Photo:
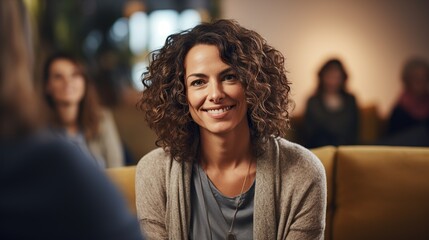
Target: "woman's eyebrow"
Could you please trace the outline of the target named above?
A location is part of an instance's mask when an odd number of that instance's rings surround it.
[[[233,68],[231,67],[229,67],[225,69],[220,72],[219,75],[220,76],[233,72],[234,72]]]
[[[207,77],[207,75],[202,73],[193,73],[189,75],[184,79],[188,79],[189,77],[193,77],[202,78]],[[229,73],[235,71],[231,68],[233,67],[229,67],[221,71],[218,75],[219,76],[221,76]]]
[[[208,76],[202,73],[193,73],[189,75],[184,79],[188,79],[189,77],[193,77],[202,78]]]

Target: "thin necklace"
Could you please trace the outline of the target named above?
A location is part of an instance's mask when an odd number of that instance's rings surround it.
[[[235,220],[240,206],[241,206],[242,202],[242,198],[247,180],[248,177],[250,173],[251,163],[252,165],[252,160],[250,160],[248,168],[247,173],[244,179],[243,183],[239,197],[230,227],[227,234],[225,239],[228,240],[237,240],[236,235],[232,232],[233,230]],[[207,205],[205,199],[204,192],[203,194],[203,198],[205,206],[207,220],[210,232],[210,239],[212,239],[212,233],[211,228],[210,221],[208,217]],[[226,219],[221,209],[220,205],[215,196],[214,197],[214,198],[218,206],[223,218],[227,224],[228,224]],[[213,195],[213,190],[210,184],[209,179],[209,178],[206,172],[205,171],[207,178],[207,183],[209,186],[212,193]],[[200,180],[200,186],[202,190],[202,184],[200,172],[198,171],[199,176]]]

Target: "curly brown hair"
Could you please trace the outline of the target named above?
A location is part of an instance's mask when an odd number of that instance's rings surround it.
[[[290,83],[287,79],[283,55],[271,46],[256,32],[243,27],[233,20],[218,20],[211,23],[203,23],[189,30],[170,35],[162,48],[153,52],[148,69],[142,76],[142,81],[145,88],[138,104],[145,113],[146,120],[151,128],[158,134],[156,145],[164,148],[176,161],[192,161],[197,155],[199,143],[199,127],[191,118],[188,105],[184,80],[185,72],[184,61],[188,52],[193,46],[200,44],[215,45],[219,50],[221,59],[235,71],[244,87],[248,107],[247,116],[251,131],[251,140],[255,150],[254,154],[258,155],[265,151],[263,143],[271,136],[285,136],[286,132],[289,127],[289,108],[293,102],[289,99]]]

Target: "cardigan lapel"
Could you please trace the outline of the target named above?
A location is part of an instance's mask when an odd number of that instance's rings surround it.
[[[169,181],[169,198],[168,202],[170,206],[167,209],[168,213],[167,214],[170,218],[168,219],[169,225],[169,236],[173,239],[180,239],[187,240],[190,223],[191,210],[190,201],[191,176],[192,174],[192,163],[188,162],[180,163],[171,159],[171,168]]]
[[[277,227],[276,223],[278,218],[276,210],[276,200],[279,196],[278,176],[276,173],[276,164],[278,157],[278,149],[273,142],[271,138],[267,143],[267,147],[264,154],[257,158],[257,165],[256,178],[254,210],[254,240],[263,239],[276,239]]]
[[[183,194],[182,198],[184,201],[183,205],[182,203],[183,209],[182,214],[186,214],[185,215],[186,222],[182,222],[182,235],[184,240],[190,239],[189,238],[189,233],[191,217],[191,185],[192,169],[193,163],[191,162],[185,162],[183,165],[183,169],[184,175],[183,179],[184,183],[184,187],[182,193]]]

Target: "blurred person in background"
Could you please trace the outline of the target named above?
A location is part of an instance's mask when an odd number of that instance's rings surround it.
[[[82,63],[78,59],[67,53],[56,53],[48,58],[43,69],[43,87],[44,97],[51,113],[50,120],[50,126],[53,131],[59,135],[71,141],[79,147],[84,153],[88,155],[101,167],[117,167],[125,165],[124,159],[125,153],[111,112],[101,107],[99,101],[95,88],[86,73]]]
[[[318,147],[328,145],[350,145],[357,144],[358,140],[358,125],[359,123],[358,108],[355,97],[350,93],[346,91],[346,83],[348,76],[344,67],[341,61],[337,59],[331,59],[324,64],[318,73],[318,86],[314,95],[310,97],[307,103],[304,119],[304,124],[303,128],[305,145],[310,148]]]
[[[397,102],[393,108],[389,118],[387,132],[385,138],[380,141],[379,144],[390,145],[421,146],[429,146],[429,65],[427,61],[421,58],[412,58],[405,63],[402,73],[402,77],[403,90]]]
[[[137,240],[142,238],[136,218],[129,213],[123,198],[101,170],[93,165],[76,147],[65,141],[49,134],[43,130],[44,126],[39,99],[33,87],[32,72],[33,59],[26,10],[22,0],[1,0],[0,5],[0,31],[2,35],[0,47],[0,200],[0,240],[17,239],[72,239]]]
[[[388,134],[391,135],[407,129],[413,127],[423,124],[429,119],[429,65],[427,61],[418,58],[414,58],[407,61],[403,69],[402,78],[403,90],[391,113],[388,124]]]

